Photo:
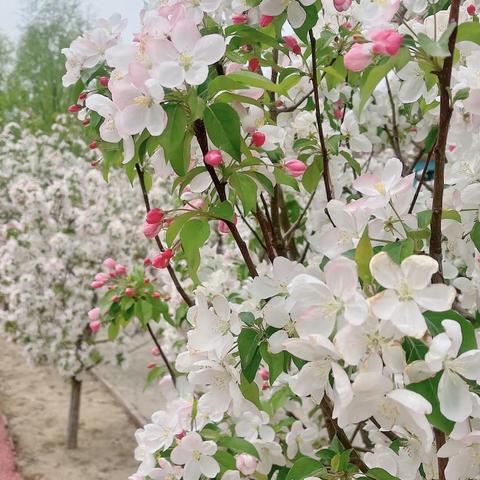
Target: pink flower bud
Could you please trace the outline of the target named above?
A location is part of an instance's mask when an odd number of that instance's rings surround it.
[[[88,96],[87,92],[81,92],[79,96],[79,101],[84,102],[82,101],[86,100],[87,96]]]
[[[255,72],[259,69],[260,63],[259,59],[257,58],[251,58],[248,63],[248,67],[251,72]]]
[[[110,279],[110,276],[106,273],[105,273],[102,272],[95,275],[95,280],[105,283],[106,282]]]
[[[98,79],[100,84],[104,87],[108,87],[109,83],[109,78],[106,76],[102,76]]]
[[[334,6],[337,11],[340,12],[346,11],[351,6],[352,2],[352,0],[334,0]]]
[[[115,269],[116,263],[116,261],[115,260],[111,258],[106,258],[108,259],[104,260],[103,265],[107,268],[112,270]]]
[[[150,369],[154,368],[157,365],[153,362],[149,362],[147,365],[147,368]]]
[[[343,111],[338,109],[334,111],[334,115],[336,119],[342,119],[343,115]]]
[[[382,54],[386,55],[393,56],[397,54],[399,50],[403,40],[403,36],[399,34],[396,30],[392,29],[381,29],[369,33],[369,38],[373,43],[372,51],[376,54]]]
[[[157,292],[153,292],[152,297],[152,298],[156,299],[160,299],[161,297],[161,293],[156,291]]]
[[[156,208],[154,208],[149,211],[146,216],[146,222],[149,224],[157,224],[162,222],[164,215],[164,214],[160,209]]]
[[[111,299],[113,303],[116,303],[122,298],[118,295],[113,295]]]
[[[186,436],[186,433],[183,429],[180,433],[176,434],[176,436],[177,440],[181,440],[182,439]]]
[[[284,35],[283,40],[288,49],[292,52],[297,55],[301,55],[301,49],[296,38],[293,36],[285,36]]]
[[[265,381],[262,385],[262,390],[264,391],[269,389],[270,387],[268,383],[266,382]]]
[[[370,45],[357,43],[352,46],[350,50],[344,57],[344,64],[347,69],[354,72],[359,72],[366,68],[370,64],[372,60],[372,54],[370,50]]]
[[[473,4],[469,4],[466,10],[468,14],[472,16],[475,15],[476,11],[476,6]]]
[[[272,16],[266,15],[261,15],[259,22],[260,27],[264,28],[268,26],[274,19],[276,17]]]
[[[85,128],[86,127],[90,124],[90,119],[88,118],[84,120],[83,119],[82,124]]]
[[[256,470],[258,464],[258,460],[253,456],[248,454],[243,453],[236,456],[236,467],[242,474],[247,476],[253,474]]]
[[[151,351],[152,356],[159,356],[160,354],[160,349],[159,351],[158,347],[154,346]]]
[[[203,208],[204,204],[205,204],[204,199],[200,198],[189,201],[185,206],[185,209],[190,210],[199,210]]]
[[[99,331],[101,327],[101,322],[98,320],[94,320],[89,323],[89,327],[92,332],[95,333]]]
[[[232,15],[231,19],[233,24],[237,25],[244,24],[248,23],[248,17],[246,14],[242,13],[238,14],[236,14]]]
[[[161,223],[155,224],[151,224],[147,222],[144,223],[143,232],[145,237],[149,239],[155,238],[158,234],[161,228]]]
[[[207,165],[211,166],[216,167],[223,163],[223,159],[222,154],[220,150],[211,150],[204,156],[204,161]]]
[[[135,295],[135,290],[133,288],[129,287],[127,287],[124,292],[127,297],[134,297]]]
[[[168,249],[163,252],[155,257],[154,258],[152,262],[153,267],[160,269],[163,269],[168,267],[170,261],[173,256],[173,251],[170,249]]]
[[[227,223],[223,220],[219,220],[218,227],[218,229],[219,233],[224,234],[228,234],[230,233],[230,229]],[[233,221],[234,225],[236,225],[238,220],[237,216],[238,215],[234,214]]]
[[[120,275],[124,275],[126,272],[126,267],[120,264],[118,264],[115,266],[115,270],[116,274]]]
[[[96,289],[102,288],[104,285],[104,283],[100,281],[95,281],[91,283],[91,288]]]
[[[93,150],[97,148],[97,143],[96,141],[92,141],[89,145],[89,147],[92,151]]]
[[[144,266],[150,266],[152,262],[151,261],[149,258],[145,258],[143,264],[144,262]]]
[[[266,136],[263,132],[257,131],[255,131],[252,135],[252,143],[255,147],[259,148],[263,146],[264,145],[266,140]]]
[[[264,368],[261,368],[259,371],[260,377],[265,381],[269,380],[269,373],[268,369]]]
[[[100,315],[100,309],[98,308],[93,308],[88,312],[88,316],[91,321],[96,321],[99,319]]]
[[[287,160],[284,165],[284,168],[286,172],[290,175],[295,178],[299,177],[304,173],[306,169],[306,164],[301,161],[297,159],[290,159],[292,160]]]
[[[68,111],[72,113],[76,113],[79,112],[82,108],[82,106],[80,105],[75,104],[68,107]]]

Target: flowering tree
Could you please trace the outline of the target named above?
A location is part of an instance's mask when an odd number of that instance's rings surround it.
[[[161,381],[166,404],[137,435],[139,468],[130,480],[219,478],[342,479],[407,480],[420,478],[450,480],[480,478],[480,356],[476,336],[478,301],[480,226],[478,219],[480,183],[478,126],[480,90],[478,72],[480,29],[475,5],[468,2],[312,0],[170,0],[152,3],[141,12],[142,28],[131,43],[122,39],[123,20],[114,16],[79,38],[64,52],[68,60],[64,86],[72,86],[80,101],[70,107],[89,127],[93,143],[100,151],[103,172],[119,167],[141,189],[147,214],[143,232],[159,250],[146,267],[166,270],[188,310],[187,346],[171,365],[158,340],[156,345],[171,373]],[[126,281],[134,286],[127,292],[122,282],[100,281],[95,287],[110,286],[99,305],[99,324],[126,325],[136,316],[146,329],[162,315],[153,290],[142,286],[141,276]],[[166,167],[173,169],[172,210],[150,191],[153,179],[167,175]],[[151,167],[159,161],[165,168],[163,174]]]
[[[70,380],[72,387],[72,406],[68,443],[72,448],[76,443],[81,383],[84,373],[103,361],[99,344],[118,337],[116,343],[116,359],[119,364],[126,362],[130,337],[139,330],[134,328],[119,332],[113,328],[93,337],[91,330],[95,330],[95,296],[87,287],[98,265],[97,258],[116,257],[110,276],[125,277],[128,270],[117,261],[126,265],[144,258],[147,251],[145,242],[138,242],[129,229],[137,227],[141,232],[141,196],[130,192],[127,180],[116,175],[111,189],[105,182],[100,172],[92,168],[87,160],[94,161],[94,156],[85,153],[86,145],[74,137],[71,141],[72,128],[65,128],[65,119],[53,126],[53,134],[33,134],[16,124],[8,124],[0,134],[1,196],[0,216],[2,220],[0,239],[0,297],[2,308],[0,323],[1,334],[13,339],[24,347],[24,352],[31,364],[48,363],[56,366],[61,375]],[[170,289],[161,288],[162,296],[171,296]],[[165,195],[166,191],[156,187],[157,196]],[[82,162],[78,156],[80,152],[86,157]]]

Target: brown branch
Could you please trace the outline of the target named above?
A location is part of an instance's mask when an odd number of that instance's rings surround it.
[[[430,225],[431,233],[429,249],[429,255],[438,262],[439,270],[432,278],[433,283],[443,283],[442,266],[442,235],[441,226],[443,203],[444,186],[445,182],[444,175],[446,155],[446,148],[448,135],[453,108],[451,103],[450,92],[451,78],[459,15],[460,0],[452,0],[449,18],[449,24],[455,24],[455,27],[449,39],[448,46],[450,54],[444,61],[442,70],[436,74],[439,80],[440,100],[440,115],[437,142],[434,150],[435,158],[434,186],[432,208],[432,216]],[[440,471],[440,480],[444,475],[444,471]]]
[[[151,327],[149,323],[147,323],[147,328],[150,335],[159,352],[160,356],[162,357],[163,361],[169,372],[172,379],[173,384],[176,386],[176,374],[174,370],[166,356]]]
[[[238,247],[245,262],[251,277],[256,277],[258,274],[246,244],[242,238],[235,224],[229,221],[225,221]],[[203,155],[205,157],[209,150],[207,133],[203,121],[199,119],[194,122],[194,132]],[[222,183],[218,177],[214,167],[210,165],[204,164],[209,173],[219,197],[222,202],[227,200],[225,189],[225,184]]]
[[[299,100],[289,107],[277,108],[276,109],[277,114],[282,113],[289,113],[294,111],[306,100],[312,95],[313,91],[312,89],[311,91],[301,97]]]
[[[264,214],[259,205],[257,205],[257,210],[255,214],[261,230],[263,237],[265,241],[265,248],[268,257],[271,263],[275,259],[276,255],[273,245],[272,232],[268,223],[267,219]]]
[[[318,81],[316,46],[316,40],[312,30],[309,30],[309,35],[312,54],[312,75],[311,75],[313,86],[313,91],[315,102],[315,111],[318,135],[320,142],[323,161],[323,176],[327,201],[334,199],[333,189],[330,176],[328,151],[326,146],[322,123],[323,123],[323,118],[320,109],[320,101],[318,89],[319,88]]]
[[[433,147],[429,153],[423,169],[422,172],[420,179],[419,179],[417,187],[408,212],[410,214],[412,213],[420,192],[421,188],[424,183],[429,164],[432,157],[433,153],[435,147]]]
[[[386,82],[388,95],[392,113],[393,142],[392,146],[393,146],[395,153],[403,165],[404,174],[406,167],[402,154],[400,147],[399,134],[398,125],[396,117],[396,110],[394,101],[390,86],[388,79],[388,76],[385,77]]]
[[[320,405],[326,424],[327,432],[331,441],[335,435],[346,450],[351,449],[351,458],[352,462],[364,473],[368,472],[368,468],[356,451],[353,447],[349,439],[344,430],[339,427],[337,420],[333,418],[333,409],[331,403],[328,398],[324,396]]]
[[[194,301],[188,295],[181,285],[179,280],[172,266],[168,264],[167,270],[177,290],[187,305],[190,307],[194,305]],[[146,212],[148,213],[151,209],[149,198],[145,183],[144,177],[144,173],[140,166],[137,163],[135,166],[139,180],[143,196]],[[155,237],[155,241],[160,251],[164,253],[165,249],[158,235]]]

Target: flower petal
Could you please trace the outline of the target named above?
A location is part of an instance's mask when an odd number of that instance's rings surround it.
[[[226,49],[225,39],[220,35],[216,34],[211,34],[203,37],[198,40],[193,50],[193,55],[194,61],[210,65],[216,62],[222,58]]]
[[[422,289],[431,283],[431,277],[438,269],[438,264],[432,257],[425,255],[411,255],[402,261],[401,268],[408,286],[416,290]]]
[[[399,266],[393,262],[389,255],[385,252],[380,252],[373,257],[370,262],[370,271],[375,278],[383,287],[393,289],[397,288],[400,284],[403,278],[402,272]]]
[[[438,396],[440,404],[440,410],[445,417],[456,422],[462,422],[472,413],[472,401],[468,386],[459,376],[450,370],[446,368],[440,379],[438,387]]]
[[[434,284],[420,290],[418,290],[413,293],[414,300],[422,307],[426,309],[438,312],[449,310],[451,308],[456,296],[456,291],[454,287],[441,284]]]

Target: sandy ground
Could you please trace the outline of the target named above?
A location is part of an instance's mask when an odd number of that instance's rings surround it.
[[[7,418],[9,425],[9,431],[15,445],[18,467],[24,480],[126,480],[136,469],[137,463],[133,458],[135,443],[133,435],[136,428],[124,411],[106,390],[92,379],[87,379],[83,385],[79,442],[79,448],[75,451],[68,451],[64,446],[65,433],[69,395],[69,388],[54,370],[47,367],[29,367],[20,353],[20,348],[0,338],[0,409]]]

